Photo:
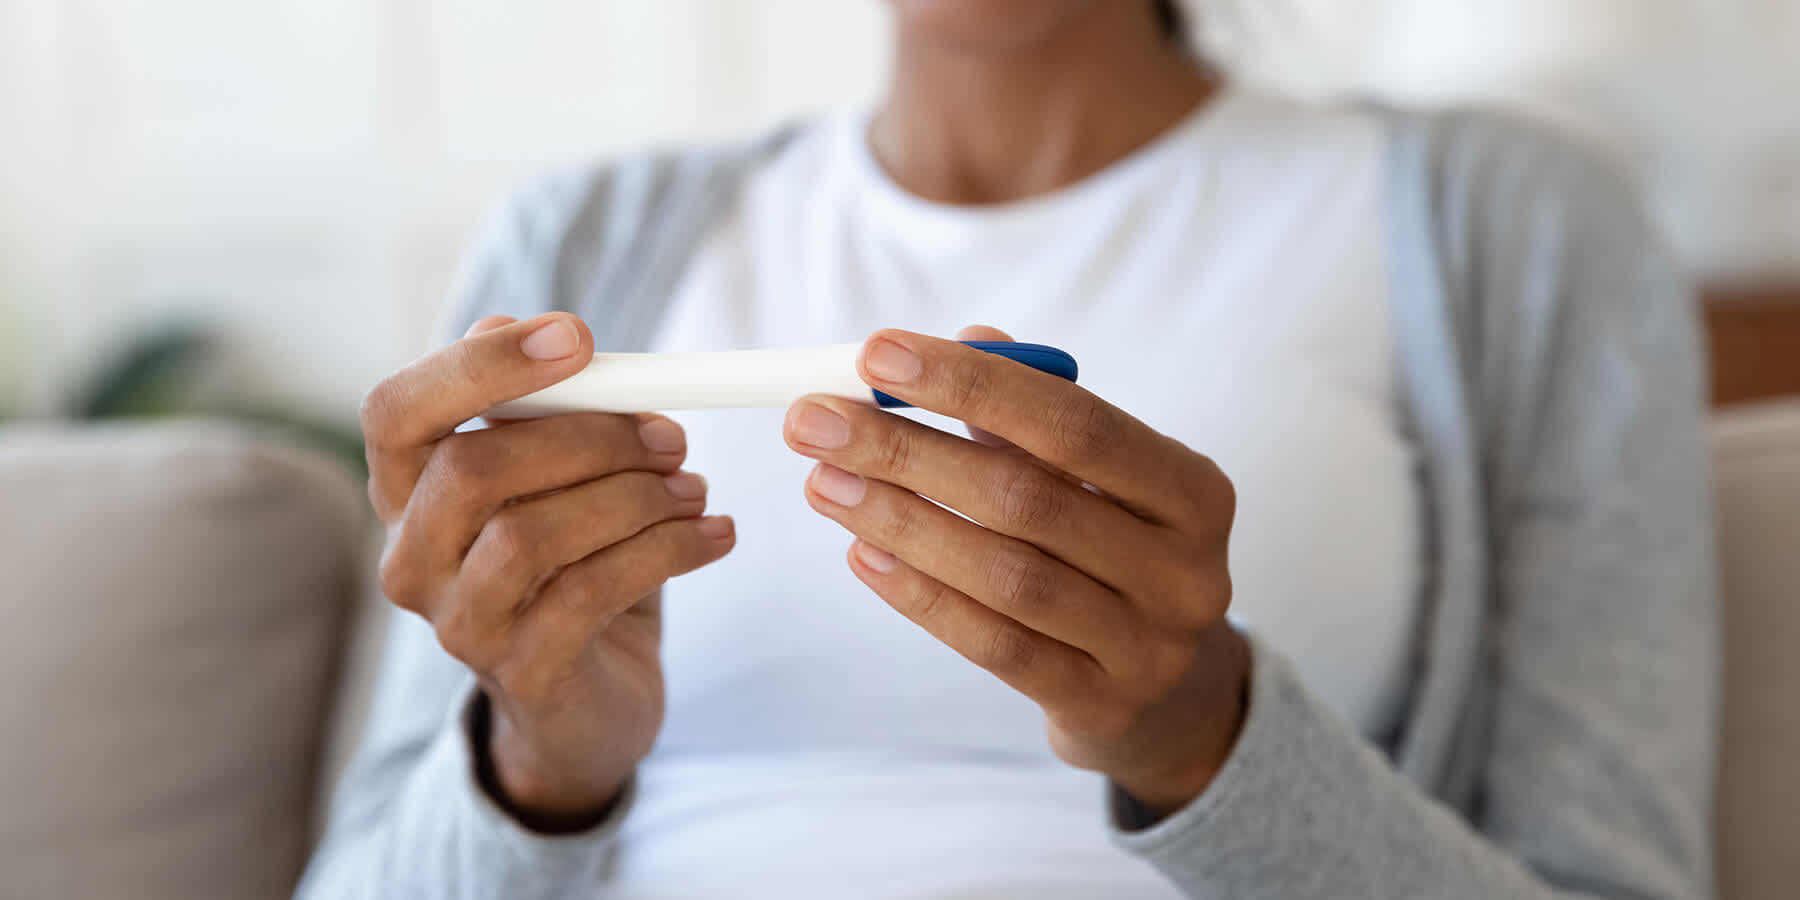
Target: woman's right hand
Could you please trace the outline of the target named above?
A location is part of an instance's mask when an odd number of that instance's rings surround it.
[[[680,426],[665,417],[586,414],[510,423],[462,434],[454,429],[490,408],[559,382],[582,369],[593,353],[592,333],[574,316],[557,313],[520,323],[502,316],[479,321],[466,337],[384,380],[365,399],[362,421],[371,474],[370,497],[388,532],[380,583],[388,600],[429,620],[444,648],[474,672],[490,706],[488,734],[475,736],[505,804],[526,823],[545,830],[578,829],[602,816],[655,740],[663,719],[659,589],[666,580],[717,561],[734,546],[733,523],[724,517],[704,518],[706,483],[681,469],[687,448]]]

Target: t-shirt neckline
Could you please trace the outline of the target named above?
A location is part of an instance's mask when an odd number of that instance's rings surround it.
[[[873,153],[869,133],[876,110],[869,106],[844,117],[839,136],[844,154],[850,162],[856,187],[885,214],[933,221],[942,227],[995,224],[1015,219],[1041,219],[1062,209],[1082,206],[1092,197],[1108,195],[1138,178],[1149,177],[1165,160],[1192,151],[1192,143],[1215,128],[1237,96],[1230,88],[1224,88],[1147,142],[1094,173],[1062,187],[1016,201],[990,204],[955,204],[933,201],[913,193],[896,182]]]

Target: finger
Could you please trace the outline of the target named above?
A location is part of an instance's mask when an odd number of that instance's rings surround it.
[[[982,325],[972,325],[959,330],[955,338],[958,341],[978,341],[1011,342],[1015,339],[1006,332],[994,327]]]
[[[371,471],[371,498],[384,517],[399,513],[423,466],[430,446],[488,408],[555,384],[580,371],[592,357],[593,337],[581,320],[565,313],[556,313],[505,326],[459,341],[427,356],[377,385],[363,401],[362,425]]]
[[[1030,459],[1073,484],[1088,489],[1079,479],[1051,466],[1023,451],[1009,441],[980,428],[963,423],[972,440],[983,445],[1013,451],[1025,458]],[[987,341],[1012,342],[1017,340],[1007,332],[988,326],[976,325],[963,328],[956,335],[956,341]]]
[[[999,329],[988,326],[976,325],[962,328],[956,335],[956,341],[978,341],[1011,342],[1015,340],[1010,334]],[[987,446],[1000,447],[1009,447],[1013,446],[1010,442],[982,429],[965,424],[972,440]]]
[[[528,614],[554,621],[608,621],[653,595],[667,581],[719,561],[734,548],[736,537],[734,522],[728,516],[662,522],[568,567],[544,589]]]
[[[874,388],[920,408],[948,415],[1020,446],[1024,451],[1110,494],[1138,515],[1161,522],[1192,521],[1204,513],[1193,501],[1194,491],[1177,489],[1202,477],[1195,469],[1198,455],[1077,385],[1019,363],[954,342],[891,329],[871,337],[859,361],[860,375]]]
[[[729,553],[736,542],[733,522],[724,516],[664,522],[565,568],[510,625],[509,645],[524,648],[536,661],[589,659],[599,633],[635,628],[661,633],[661,600],[658,591],[668,580],[718,561]],[[655,652],[654,640],[617,644],[618,648],[646,647]],[[541,678],[547,666],[530,665],[523,668]],[[653,657],[639,662],[652,667],[659,663]],[[560,688],[553,683],[542,690],[554,691]]]
[[[1094,494],[1013,449],[992,448],[861,403],[828,396],[803,398],[790,412],[784,433],[794,451],[874,480],[897,485],[948,506],[995,531],[1032,544],[1114,588],[1127,589],[1131,574],[1142,571],[1146,556],[1160,538],[1143,533],[1156,529],[1112,502]]]
[[[1101,673],[1095,661],[1084,653],[1001,614],[867,542],[859,539],[851,547],[848,564],[855,575],[895,610],[965,658],[1042,705],[1056,705],[1065,698],[1076,696]]]
[[[515,317],[503,315],[495,315],[482,318],[473,323],[464,335],[465,338],[481,335],[515,323],[518,321]]]
[[[807,499],[814,509],[920,571],[1027,628],[1092,655],[1106,664],[1130,653],[1129,627],[1134,614],[1127,601],[1102,585],[1026,543],[987,530],[912,493],[878,481],[864,479],[828,465],[820,465],[807,482]]]
[[[626,471],[672,472],[679,468],[687,453],[686,432],[673,420],[657,415],[640,417],[597,413],[585,413],[522,421],[489,430],[452,435],[437,444],[415,494],[431,487],[468,495],[485,507],[508,501]]]
[[[686,455],[686,437],[676,422],[660,416],[640,418],[602,414],[579,414],[513,423],[490,429],[453,435],[438,443],[408,500],[398,533],[391,541],[390,558],[397,564],[432,571],[455,570],[488,519],[509,502],[632,470],[669,475],[679,469]]]
[[[471,607],[468,614],[476,627],[493,628],[518,615],[561,570],[605,549],[624,542],[666,521],[697,518],[705,508],[705,488],[697,476],[685,473],[666,477],[642,471],[616,475],[503,509],[484,525],[465,559],[457,580],[458,605]]]

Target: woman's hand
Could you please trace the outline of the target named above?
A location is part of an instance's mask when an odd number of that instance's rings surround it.
[[[790,447],[821,462],[806,484],[809,504],[858,536],[848,558],[853,572],[894,608],[1043,707],[1055,752],[1071,765],[1104,773],[1141,803],[1166,815],[1202,794],[1229,755],[1244,716],[1249,654],[1246,642],[1224,619],[1231,597],[1226,550],[1236,505],[1232,484],[1211,461],[1069,382],[964,345],[900,331],[883,331],[867,343],[860,364],[863,379],[883,393],[970,424],[978,440],[964,439],[854,401],[814,396],[794,405],[785,424]]]
[[[730,551],[735,537],[730,519],[702,517],[707,486],[698,476],[680,472],[687,446],[680,427],[666,418],[590,414],[502,424],[486,430],[455,434],[457,426],[496,405],[549,386],[581,370],[593,353],[586,325],[564,313],[518,323],[502,316],[478,322],[467,337],[383,381],[367,398],[363,412],[372,501],[389,534],[380,574],[387,599],[429,620],[444,648],[474,672],[490,706],[488,734],[476,738],[504,800],[529,824],[548,830],[576,829],[602,815],[657,736],[663,718],[664,684],[659,660],[660,618],[657,591],[667,579],[714,562]]]

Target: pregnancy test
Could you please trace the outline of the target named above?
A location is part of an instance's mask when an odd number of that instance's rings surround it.
[[[856,373],[862,343],[824,347],[699,353],[599,353],[585,370],[554,386],[487,411],[484,416],[491,419],[526,419],[578,412],[634,413],[729,408],[785,408],[808,394],[834,395],[894,409],[909,405],[872,389]],[[1042,345],[1006,342],[965,342],[968,346],[1013,360],[1073,382],[1079,373],[1076,361],[1064,351]]]

